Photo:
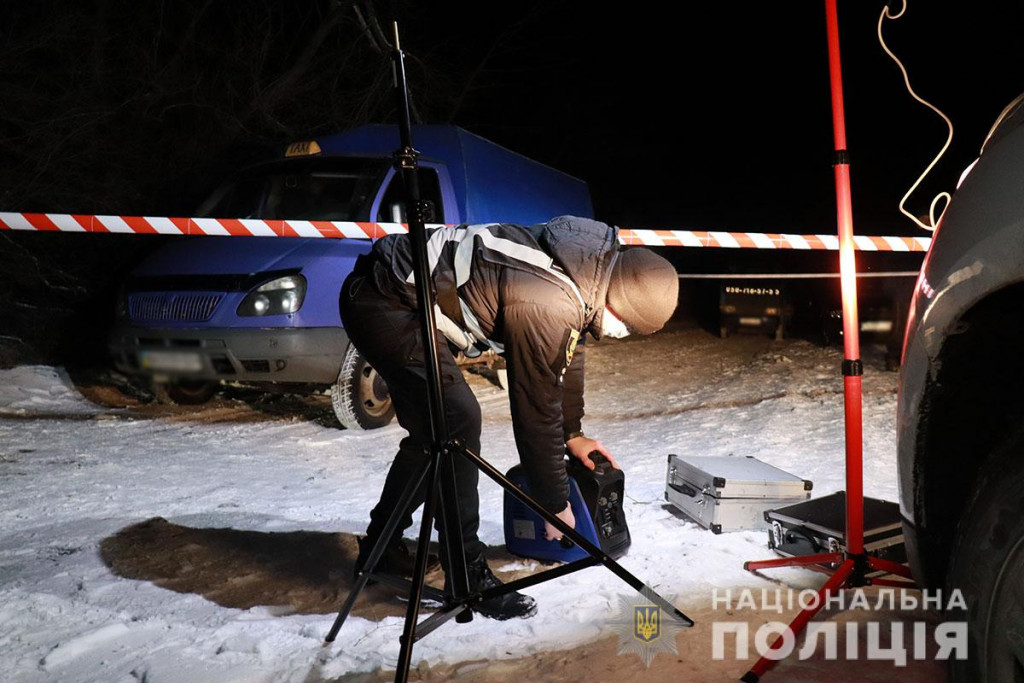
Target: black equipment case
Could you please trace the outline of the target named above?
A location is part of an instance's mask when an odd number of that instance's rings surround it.
[[[769,527],[769,548],[786,557],[846,551],[846,494],[842,491],[834,494],[765,512],[764,517]],[[896,503],[864,497],[864,545],[866,554],[899,563],[906,563],[906,556],[899,507]]]

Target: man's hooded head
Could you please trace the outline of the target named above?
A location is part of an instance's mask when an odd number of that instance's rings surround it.
[[[645,248],[631,248],[623,250],[615,261],[609,282],[601,327],[603,335],[621,337],[628,333],[646,335],[661,329],[674,312],[678,299],[678,276],[672,264],[662,257]]]

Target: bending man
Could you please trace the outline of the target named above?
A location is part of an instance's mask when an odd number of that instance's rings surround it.
[[[593,220],[565,216],[531,227],[495,224],[438,228],[428,233],[428,257],[436,298],[440,354],[442,380],[450,435],[480,453],[481,411],[454,358],[453,349],[472,357],[489,348],[503,354],[508,366],[510,406],[516,445],[534,497],[571,526],[576,526],[568,502],[569,487],[564,460],[566,451],[593,469],[588,453],[598,449],[614,464],[614,458],[598,441],[583,435],[583,353],[576,345],[588,331],[595,337],[653,333],[662,327],[675,309],[679,283],[673,265],[647,249],[619,249],[616,228]],[[345,281],[340,298],[341,319],[351,340],[387,383],[399,422],[408,432],[392,465],[361,546],[356,568],[359,572],[397,503],[406,484],[420,467],[431,441],[424,354],[416,300],[411,243],[408,235],[393,235],[378,241]],[[477,536],[479,523],[478,470],[458,456],[454,459],[462,536],[472,591],[499,585],[483,557],[484,545]],[[421,487],[377,567],[380,572],[409,576],[414,566],[401,532],[412,524],[411,512],[424,501]],[[536,612],[535,600],[517,592],[477,604],[475,611],[496,619],[530,616]],[[546,524],[547,538],[556,540],[562,534]]]

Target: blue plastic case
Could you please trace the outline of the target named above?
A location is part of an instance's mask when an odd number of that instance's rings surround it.
[[[611,468],[603,458],[592,457],[598,466],[592,471],[571,461],[568,468],[570,493],[569,500],[576,523],[576,531],[613,558],[623,555],[630,545],[630,537],[622,506],[624,495],[624,477],[621,471]],[[544,520],[512,495],[506,492],[504,500],[504,529],[507,548],[512,554],[548,562],[570,562],[588,557],[587,553],[575,545],[564,547],[560,541],[548,541],[544,535]],[[506,476],[520,488],[529,493],[530,489],[522,467],[518,465],[509,470]]]

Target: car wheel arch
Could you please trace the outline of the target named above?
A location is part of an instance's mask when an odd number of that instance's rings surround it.
[[[958,523],[964,512],[968,495],[989,457],[1024,418],[1024,355],[1019,350],[1024,334],[1024,283],[1015,283],[980,300],[952,322],[938,352],[932,359],[917,410],[919,417],[914,442],[913,476],[914,482],[914,518],[922,536],[920,578],[929,586],[943,586]]]

